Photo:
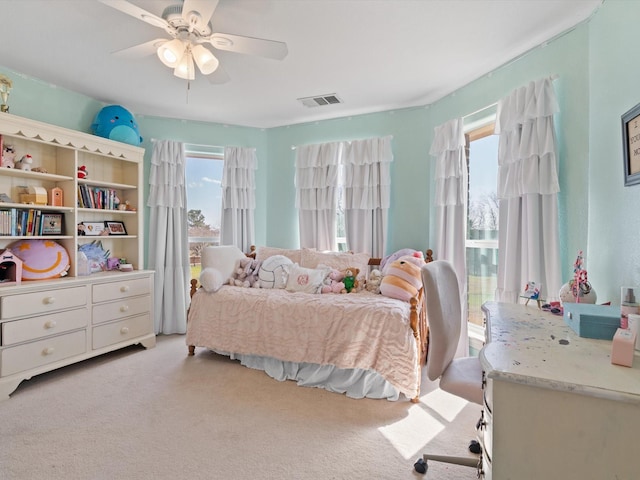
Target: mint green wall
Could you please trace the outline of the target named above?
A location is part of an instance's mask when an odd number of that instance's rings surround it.
[[[637,26],[640,19],[640,2],[633,1],[607,0],[590,24],[590,134],[589,138],[590,160],[588,171],[589,194],[588,215],[589,219],[587,268],[590,281],[596,290],[599,302],[609,300],[619,304],[621,286],[640,286],[640,185],[624,187],[621,115],[640,102],[640,66],[636,60]]]
[[[619,302],[619,286],[640,284],[640,253],[637,247],[640,234],[640,186],[623,187],[620,115],[640,102],[640,65],[633,61],[634,27],[640,16],[640,2],[628,0],[607,0],[589,22],[483,77],[428,107],[406,109],[264,130],[152,117],[137,116],[146,147],[145,168],[147,172],[151,138],[178,140],[191,143],[248,146],[257,147],[259,161],[256,220],[257,243],[285,247],[298,246],[297,219],[293,181],[295,152],[290,147],[304,144],[392,135],[395,160],[392,165],[393,186],[388,252],[404,247],[422,248],[433,244],[432,211],[432,159],[428,154],[434,127],[452,118],[466,115],[494,103],[514,89],[540,77],[557,74],[555,85],[561,111],[556,118],[559,151],[561,252],[564,280],[569,280],[577,250],[583,250],[590,279],[601,301]],[[14,114],[84,131],[102,105],[97,101],[21,75],[0,67],[0,71],[15,80],[9,103]]]

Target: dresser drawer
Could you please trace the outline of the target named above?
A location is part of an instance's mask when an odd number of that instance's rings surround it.
[[[0,300],[0,318],[7,319],[62,310],[86,305],[87,301],[87,286],[45,290],[37,292],[12,295],[3,296]]]
[[[93,328],[93,349],[98,349],[121,342],[148,334],[153,332],[153,327],[150,315],[146,314],[135,317],[128,318],[124,320],[98,326]]]
[[[87,307],[24,319],[6,322],[2,323],[1,338],[1,344],[5,346],[20,343],[25,341],[34,340],[48,336],[62,333],[84,327],[88,325],[89,311]]]
[[[86,349],[86,331],[84,330],[48,338],[38,341],[6,348],[0,352],[0,376],[8,376],[23,371],[35,368],[67,358],[85,353]]]
[[[117,301],[93,306],[93,324],[97,324],[141,314],[150,312],[151,306],[151,297],[147,294],[146,296],[127,298]]]
[[[93,302],[97,303],[141,295],[150,294],[151,288],[150,278],[140,278],[138,279],[123,279],[118,281],[106,283],[94,284],[92,287]]]

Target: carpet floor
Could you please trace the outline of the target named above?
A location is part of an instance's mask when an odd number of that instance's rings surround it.
[[[0,477],[4,479],[62,479],[66,480],[131,479],[265,479],[282,480],[333,479],[415,479],[424,477],[414,471],[413,464],[425,451],[455,455],[467,455],[467,444],[474,436],[480,408],[443,392],[425,378],[420,403],[414,404],[403,398],[396,402],[366,399],[356,400],[320,389],[299,387],[292,381],[281,382],[204,349],[197,349],[195,357],[188,357],[183,335],[159,336],[156,348],[130,347],[44,374],[22,383],[9,400],[0,403]],[[475,469],[431,462],[426,479],[467,480],[476,479]]]

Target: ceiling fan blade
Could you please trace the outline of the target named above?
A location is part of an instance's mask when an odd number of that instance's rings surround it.
[[[129,59],[138,58],[151,55],[157,52],[158,47],[169,40],[160,38],[161,39],[156,39],[137,45],[113,52],[113,55],[121,58],[125,58]]]
[[[194,12],[198,14],[201,20],[203,27],[207,25],[211,19],[216,8],[220,0],[184,0],[182,11],[182,16],[185,21],[190,22],[190,13]]]
[[[226,83],[230,81],[230,77],[226,70],[220,65],[219,65],[217,69],[212,73],[206,76],[209,83],[214,84],[222,84]]]
[[[238,53],[253,55],[280,60],[284,59],[288,53],[288,46],[283,42],[222,33],[214,33],[208,39],[213,47],[217,49]]]
[[[139,19],[151,25],[166,29],[169,25],[167,21],[125,0],[97,0],[102,3],[124,13]]]

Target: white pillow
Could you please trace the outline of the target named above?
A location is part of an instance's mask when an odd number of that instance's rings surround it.
[[[209,267],[202,269],[200,276],[200,283],[205,291],[212,293],[216,292],[224,285],[226,277],[223,277],[220,271],[214,268]]]
[[[327,269],[314,269],[301,267],[297,264],[294,264],[289,273],[286,290],[292,292],[320,293],[321,288],[325,279],[331,270]]]
[[[206,268],[216,268],[221,274],[224,280],[231,277],[235,271],[237,262],[241,259],[246,258],[246,256],[238,247],[231,245],[227,245],[225,246],[210,246],[203,248],[201,256],[201,265],[203,270]]]
[[[259,283],[261,288],[285,288],[287,284],[288,276],[293,263],[290,259],[282,255],[274,255],[263,261],[260,267],[258,274]]]

